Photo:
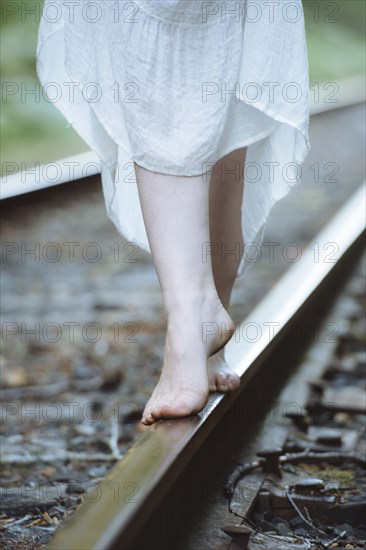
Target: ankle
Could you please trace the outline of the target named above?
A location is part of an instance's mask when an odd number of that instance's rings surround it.
[[[213,307],[223,307],[215,287],[212,285],[208,285],[193,290],[188,288],[179,293],[175,293],[167,291],[164,292],[164,309],[167,321],[178,319],[192,318],[192,316],[197,316],[197,313],[204,312],[213,308]]]

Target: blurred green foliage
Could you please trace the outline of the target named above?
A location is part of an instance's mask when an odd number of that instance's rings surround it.
[[[1,138],[1,173],[5,174],[4,163],[15,163],[22,169],[34,166],[36,162],[42,163],[56,160],[88,150],[87,146],[54,105],[43,97],[35,68],[38,30],[43,4],[43,0],[1,0],[0,44],[1,76],[2,93],[0,126]],[[10,84],[16,87],[13,96],[9,92],[5,98],[4,90]],[[31,9],[36,9],[34,15]],[[15,11],[13,16],[9,11]],[[37,90],[33,94],[30,90]]]
[[[37,37],[39,23],[42,10],[43,0],[2,0],[0,4],[1,14],[0,24],[1,34],[1,71],[2,93],[9,84],[19,88],[13,95],[2,96],[1,107],[1,166],[8,162],[19,163],[19,168],[34,166],[35,162],[49,162],[87,150],[87,146],[53,104],[44,99],[43,95],[28,93],[22,101],[21,87],[30,90],[40,88],[35,69]],[[365,47],[364,43],[365,21],[365,0],[339,0],[335,2],[324,0],[303,0],[306,22],[310,75],[310,83],[332,81],[347,76],[365,73]]]
[[[321,82],[332,81],[349,76],[365,73],[365,8],[366,4],[364,0],[339,0],[334,2],[326,0],[319,1],[309,0],[303,0],[309,62],[310,82]]]

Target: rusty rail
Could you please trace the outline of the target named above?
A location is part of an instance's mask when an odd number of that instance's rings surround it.
[[[326,250],[326,244],[336,242],[338,249],[336,258],[331,262],[321,258],[315,263],[310,243],[299,262],[293,265],[242,323],[236,328],[239,335],[247,322],[261,325],[271,319],[274,327],[270,337],[261,338],[255,343],[234,336],[227,347],[227,358],[230,365],[241,377],[241,387],[233,393],[212,395],[206,407],[200,414],[184,419],[169,421],[161,421],[150,427],[111,470],[104,480],[59,531],[49,545],[49,550],[70,548],[74,550],[126,548],[143,528],[145,522],[208,436],[262,365],[275,348],[280,344],[290,323],[301,314],[309,302],[318,298],[326,283],[333,277],[337,267],[342,266],[365,234],[365,182],[358,189],[334,217],[314,239],[320,250]]]

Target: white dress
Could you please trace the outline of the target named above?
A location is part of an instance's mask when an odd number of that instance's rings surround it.
[[[288,2],[232,0],[84,0],[68,3],[61,0],[45,0],[39,31],[37,51],[37,73],[45,92],[59,90],[58,101],[53,102],[79,134],[98,155],[101,165],[103,191],[108,215],[122,235],[150,252],[138,195],[134,163],[156,172],[187,176],[203,174],[212,170],[216,161],[233,150],[247,146],[244,194],[242,207],[243,235],[246,246],[238,271],[240,277],[253,262],[250,245],[257,251],[262,242],[266,221],[273,205],[300,181],[301,165],[309,150],[308,69],[302,0]]]

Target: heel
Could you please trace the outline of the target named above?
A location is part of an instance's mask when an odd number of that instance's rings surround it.
[[[235,331],[235,326],[230,316],[223,306],[221,305],[223,311],[227,321],[221,322],[221,327],[223,324],[230,328],[225,328],[225,338],[223,338],[223,332],[221,329],[220,341],[219,345],[215,348],[213,352],[208,355],[208,357],[210,357],[218,352],[223,349],[226,345],[231,339]]]

